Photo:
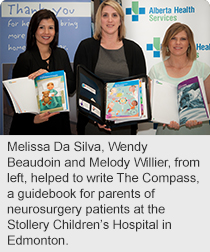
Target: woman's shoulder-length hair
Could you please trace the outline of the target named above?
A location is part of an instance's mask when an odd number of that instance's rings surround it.
[[[55,35],[53,40],[50,45],[51,48],[53,49],[57,47],[58,43],[59,30],[59,26],[58,21],[55,15],[52,11],[46,9],[42,9],[34,13],[32,17],[31,18],[28,29],[27,34],[26,46],[26,50],[30,50],[36,43],[36,41],[35,34],[40,23],[43,19],[48,19],[52,18],[53,22],[54,20],[55,30]]]
[[[122,40],[125,36],[125,30],[126,32],[124,21],[124,12],[122,8],[118,2],[114,0],[104,0],[99,6],[96,13],[95,22],[95,31],[93,36],[96,40],[100,40],[101,38],[101,19],[102,11],[105,6],[110,6],[116,10],[120,17],[121,25],[119,26],[118,35],[119,39]]]
[[[168,50],[168,46],[169,42],[174,36],[180,32],[184,31],[186,32],[189,43],[189,46],[187,51],[187,55],[190,60],[195,60],[197,57],[196,48],[194,40],[194,36],[192,30],[185,24],[181,24],[183,23],[176,22],[169,27],[166,32],[163,40],[161,49],[162,53],[162,57],[164,61],[169,55],[170,57],[170,51]]]

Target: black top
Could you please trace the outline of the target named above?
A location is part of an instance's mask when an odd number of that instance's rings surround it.
[[[26,51],[20,54],[14,67],[13,72],[13,78],[25,77],[38,70],[41,68],[51,72],[51,71],[64,70],[66,74],[67,80],[68,92],[72,94],[75,90],[75,81],[74,77],[67,52],[61,48],[57,48],[53,50],[51,55],[49,59],[49,67],[46,61],[42,60],[38,47],[35,45],[30,51]],[[70,127],[69,112],[61,112],[60,114],[53,116],[46,122],[38,124],[33,124],[34,116],[36,115],[29,113],[19,114],[15,113],[10,130],[10,134],[14,135],[58,135],[71,134]]]
[[[74,60],[74,72],[76,73],[78,63],[79,64],[84,65],[87,69],[94,73],[95,73],[95,69],[98,59],[100,47],[100,40],[96,40],[93,38],[87,38],[80,43],[77,49]],[[133,76],[141,74],[146,74],[146,65],[144,56],[143,52],[141,48],[138,44],[133,41],[127,39],[123,39],[122,41],[123,43],[125,56],[129,72],[129,76]],[[85,128],[89,120],[88,118],[79,113],[77,127],[78,134],[85,134]],[[136,134],[137,125],[135,124],[130,127],[130,134]],[[112,132],[114,133],[112,134],[118,134],[116,133]],[[109,134],[109,132],[105,133]]]
[[[98,60],[100,45],[100,40],[96,40],[93,38],[90,38],[83,40],[79,45],[75,55],[74,62],[74,70],[76,73],[76,68],[78,64],[82,64],[83,65],[92,72],[94,73],[95,71],[96,64]],[[127,63],[129,71],[129,76],[132,76],[140,74],[146,74],[146,65],[144,55],[142,50],[140,46],[133,41],[127,39],[123,39],[124,50]]]

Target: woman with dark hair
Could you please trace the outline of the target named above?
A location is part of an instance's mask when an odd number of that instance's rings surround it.
[[[140,74],[146,74],[146,66],[143,52],[140,46],[135,42],[125,38],[125,32],[124,13],[122,8],[118,2],[114,0],[105,0],[100,5],[96,14],[94,37],[83,40],[79,45],[76,52],[74,60],[74,69],[76,74],[78,64],[82,64],[88,69],[93,72],[103,80],[107,81],[119,79]],[[77,130],[79,134],[90,134],[99,135],[104,134],[125,135],[136,134],[137,124],[125,127],[121,127],[111,130],[106,128],[106,125],[96,125],[80,113],[78,117]]]
[[[156,79],[168,82],[176,86],[181,82],[188,79],[193,77],[198,76],[203,79],[209,108],[210,108],[210,67],[206,64],[197,60],[196,45],[195,47],[194,36],[192,30],[185,24],[180,23],[176,22],[169,27],[166,32],[163,40],[162,45],[161,51],[162,51],[163,62],[158,63],[152,67],[149,73],[150,80]],[[210,135],[210,127],[209,122],[202,122],[195,120],[188,120],[185,125],[181,126],[175,121],[171,121],[169,125],[162,124],[164,125],[159,124],[157,130],[157,135]]]
[[[59,30],[58,21],[54,13],[49,10],[43,9],[36,12],[32,17],[28,28],[26,46],[26,51],[20,54],[14,67],[13,72],[13,78],[25,77],[28,76],[31,80],[42,74],[48,72],[60,70],[64,70],[67,77],[68,92],[73,93],[75,89],[75,84],[74,77],[67,52],[64,49],[57,47],[58,43],[58,34]],[[14,115],[10,131],[10,134],[14,135],[52,135],[71,134],[70,125],[69,114],[68,112],[56,113],[52,113],[44,112],[46,113],[35,115],[30,113],[18,114]]]
[[[54,13],[49,10],[44,9],[46,10],[41,10],[37,12],[32,16],[28,29],[27,35],[26,50],[30,50],[36,43],[36,39],[34,35],[35,34],[40,23],[43,19],[52,19],[54,22],[54,28],[55,34],[53,39],[51,43],[50,44],[51,49],[55,49],[57,47],[58,43],[59,30],[59,26],[58,21]]]

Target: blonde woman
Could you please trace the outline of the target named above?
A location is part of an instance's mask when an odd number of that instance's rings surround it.
[[[146,74],[146,68],[144,56],[141,48],[134,42],[125,38],[125,34],[124,13],[122,7],[115,0],[104,0],[97,10],[95,24],[95,32],[93,37],[83,40],[79,45],[75,55],[74,64],[75,74],[76,72],[76,68],[78,64],[82,64],[101,78],[106,81],[118,79],[143,73]],[[112,131],[105,129],[105,125],[95,125],[79,113],[77,128],[78,134],[136,134],[136,126],[123,127]]]
[[[156,79],[168,82],[177,86],[181,82],[190,78],[197,76],[203,78],[206,92],[207,96],[208,104],[210,104],[210,67],[206,64],[196,60],[197,56],[193,33],[189,27],[185,24],[184,24],[178,22],[171,25],[167,30],[164,37],[162,44],[162,53],[163,61],[153,66],[150,71],[149,74],[150,79]],[[210,135],[210,127],[209,122],[201,122],[194,120],[188,120],[184,126],[180,126],[177,122],[171,121],[169,125],[158,125],[157,132],[158,135]]]

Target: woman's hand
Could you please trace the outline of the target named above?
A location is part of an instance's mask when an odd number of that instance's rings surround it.
[[[33,80],[38,76],[42,75],[43,73],[47,73],[48,71],[44,69],[39,69],[39,70],[33,73],[28,76],[29,79],[33,79]]]
[[[186,125],[186,127],[190,128],[194,127],[198,125],[202,125],[202,121],[192,120],[188,120],[185,125]]]
[[[188,120],[185,125],[186,127],[190,128],[200,125],[202,125],[202,120],[201,122],[196,120]],[[170,124],[167,125],[169,128],[178,130],[180,127],[180,126],[177,122],[173,121],[171,121]],[[163,127],[167,126],[165,125],[167,124],[163,124]]]
[[[167,125],[169,128],[179,130],[180,126],[177,122],[173,121],[171,121],[169,125],[168,123]],[[163,124],[163,129],[166,125],[167,124]]]
[[[106,127],[108,126],[106,124],[102,125],[98,123],[97,124],[100,129],[103,129],[107,131],[111,131],[111,129]]]
[[[49,113],[51,112],[44,112],[46,113],[39,114],[34,117],[34,123],[37,124],[45,122],[49,120],[49,118],[55,115],[59,114],[59,112]]]

